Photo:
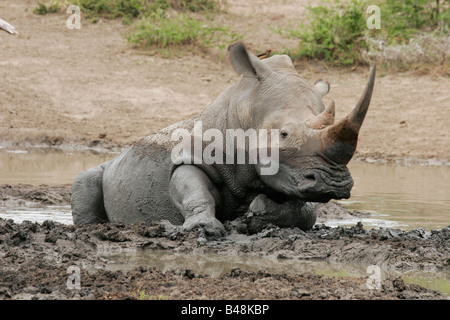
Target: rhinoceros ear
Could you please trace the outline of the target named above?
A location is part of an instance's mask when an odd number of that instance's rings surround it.
[[[315,87],[319,92],[322,96],[322,97],[326,95],[330,90],[330,84],[326,81],[319,79],[321,80],[316,81],[315,85],[314,85]]]
[[[238,42],[233,44],[228,47],[228,51],[230,52],[230,57],[231,63],[234,69],[239,75],[243,75],[244,77],[248,77],[260,79],[264,78],[264,76],[269,74],[272,72],[271,68],[253,54],[247,51],[243,43],[242,42]]]

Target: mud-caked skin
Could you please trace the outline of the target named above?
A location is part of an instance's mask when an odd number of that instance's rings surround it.
[[[338,123],[334,124],[334,101],[326,108],[321,98],[329,92],[329,83],[319,80],[314,86],[298,75],[289,57],[285,55],[275,55],[262,61],[247,51],[241,42],[229,46],[231,65],[241,77],[239,81],[229,87],[197,117],[174,124],[150,135],[131,146],[113,160],[79,174],[73,184],[71,201],[74,224],[82,224],[106,222],[122,222],[126,224],[167,220],[188,230],[201,227],[210,236],[220,236],[225,231],[222,222],[234,219],[246,213],[251,205],[258,210],[258,220],[282,226],[295,226],[305,230],[311,228],[315,222],[315,203],[350,197],[353,181],[346,166],[355,152],[358,134],[369,105],[374,83],[375,70],[374,66],[364,92],[353,111]],[[272,174],[261,174],[267,165],[258,160],[256,164],[215,163],[211,164],[184,161],[176,164],[172,160],[172,151],[179,141],[171,137],[176,130],[184,129],[193,134],[195,123],[201,122],[203,132],[209,129],[217,129],[225,138],[227,129],[257,130],[266,129],[271,140],[271,129],[278,129],[279,151],[278,170]],[[265,207],[270,209],[264,218]]]

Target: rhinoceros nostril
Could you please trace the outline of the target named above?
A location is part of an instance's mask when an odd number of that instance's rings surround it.
[[[315,175],[313,174],[315,173],[308,173],[304,175],[305,182],[314,182],[316,179]]]
[[[309,190],[315,186],[317,181],[316,176],[314,173],[310,172],[303,175],[303,178],[298,187],[299,191],[301,192],[305,192]]]

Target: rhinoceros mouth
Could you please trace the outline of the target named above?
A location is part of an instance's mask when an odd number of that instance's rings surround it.
[[[353,186],[353,181],[347,169],[332,173],[331,170],[318,169],[309,171],[304,174],[301,181],[298,185],[298,192],[302,200],[316,202],[327,202],[333,199],[348,199],[350,196],[350,192]]]

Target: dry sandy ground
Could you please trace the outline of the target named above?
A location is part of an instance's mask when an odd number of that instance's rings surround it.
[[[0,75],[2,82],[0,93],[0,140],[3,145],[13,143],[23,146],[39,144],[70,144],[116,146],[123,147],[164,126],[198,114],[230,84],[238,79],[226,57],[221,59],[219,53],[213,51],[200,54],[189,53],[168,59],[155,55],[150,55],[129,48],[123,35],[129,29],[118,20],[92,24],[82,19],[82,30],[70,30],[64,25],[69,14],[34,15],[35,0],[3,1],[0,6],[1,17],[16,26],[21,33],[20,39],[0,32]],[[430,75],[421,76],[393,74],[379,69],[371,106],[360,136],[358,151],[360,156],[374,156],[378,158],[406,157],[448,159],[450,155],[450,131],[448,123],[450,116],[450,82],[448,78]],[[282,50],[284,46],[292,46],[296,43],[273,32],[269,28],[281,26],[306,16],[304,7],[287,1],[266,0],[246,3],[228,0],[228,13],[219,15],[216,19],[232,26],[236,32],[245,33],[244,41],[252,52],[268,49]],[[315,63],[297,70],[312,83],[321,78],[331,82],[331,92],[325,99],[326,104],[331,99],[336,101],[338,119],[344,116],[353,108],[365,85],[369,67],[353,71],[328,69]]]

